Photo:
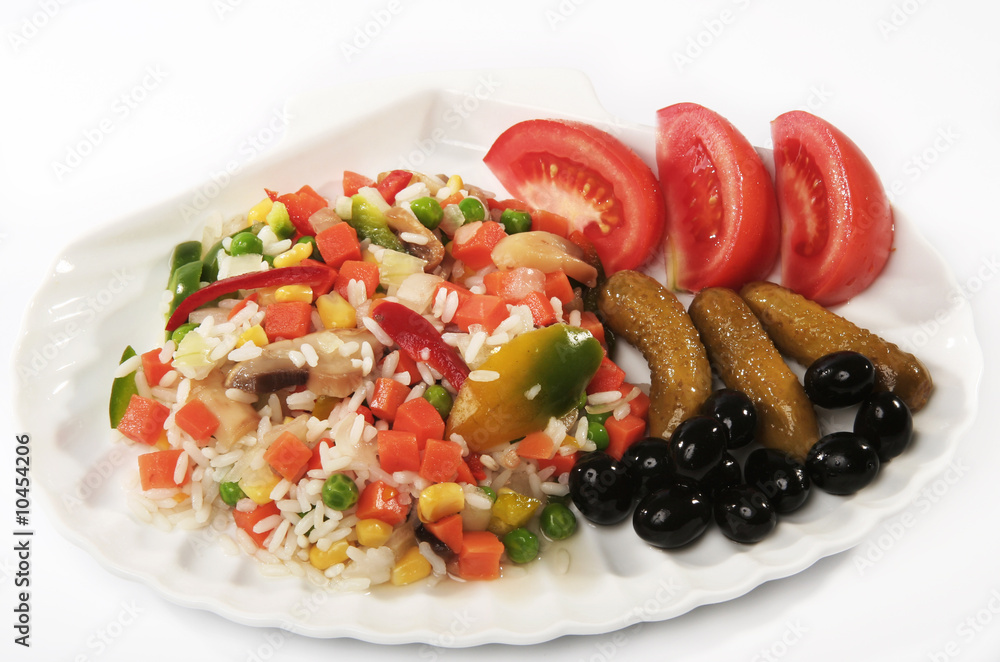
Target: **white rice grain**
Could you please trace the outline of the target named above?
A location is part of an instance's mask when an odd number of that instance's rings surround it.
[[[370,331],[381,344],[388,347],[394,344],[391,338],[381,327],[375,320],[369,317],[362,318],[362,322],[366,329]],[[362,347],[362,351],[364,351],[363,347],[365,342]],[[371,349],[369,344],[369,350]]]
[[[479,331],[471,336],[470,340],[465,352],[464,356],[466,363],[472,363],[484,344],[487,338],[487,334],[483,331]]]
[[[618,391],[604,391],[593,393],[588,395],[587,400],[588,404],[593,405],[603,405],[611,403],[621,399],[623,395]]]
[[[428,241],[427,237],[420,234],[408,232],[400,232],[399,239],[403,242],[416,245],[426,245]]]
[[[540,392],[541,388],[541,384],[535,384],[524,393],[525,398],[530,401],[534,399]]]
[[[446,300],[440,319],[447,324],[451,322],[457,310],[459,303],[459,298],[457,290],[451,290],[448,294]]]
[[[494,381],[500,378],[500,374],[498,372],[490,370],[474,370],[469,373],[468,378],[469,380],[477,382],[489,382]]]
[[[431,565],[433,574],[439,576],[446,574],[447,570],[445,561],[433,551],[429,543],[425,541],[421,541],[418,546],[419,552]]]
[[[260,520],[253,527],[253,533],[261,534],[272,530],[286,520],[279,514],[271,515]]]
[[[159,381],[158,386],[166,388],[172,387],[179,377],[179,373],[175,370],[171,369],[164,374]]]
[[[189,464],[189,457],[186,452],[181,452],[178,457],[177,463],[176,463],[173,475],[173,482],[178,485],[184,482],[185,476],[186,476]]]
[[[122,378],[141,368],[142,363],[142,359],[141,355],[135,355],[121,363],[116,370],[113,376],[115,379]]]
[[[243,449],[237,449],[224,454],[219,455],[209,460],[209,465],[216,468],[226,467],[235,463],[243,457],[244,453]]]
[[[167,364],[171,359],[176,348],[176,343],[172,340],[168,340],[164,345],[159,354],[158,359],[161,364]]]
[[[297,350],[292,350],[288,352],[288,359],[294,364],[296,368],[302,368],[306,363],[306,359],[303,353]]]
[[[256,394],[247,392],[236,388],[230,388],[225,391],[226,397],[231,400],[247,404],[253,404],[258,400],[258,396]]]
[[[284,498],[292,484],[288,480],[283,478],[274,487],[269,495],[272,500],[278,500]]]
[[[257,358],[262,354],[263,350],[252,341],[248,341],[241,346],[234,349],[227,355],[227,359],[235,362],[239,362]]]
[[[400,357],[399,351],[397,350],[386,356],[382,363],[382,377],[387,378],[391,378],[395,376]]]

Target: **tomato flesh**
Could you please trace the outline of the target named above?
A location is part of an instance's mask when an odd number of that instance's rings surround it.
[[[484,158],[485,163],[510,194],[533,208],[552,212],[570,219],[570,231],[581,231],[593,242],[607,272],[636,268],[648,258],[661,237],[665,221],[665,209],[658,181],[649,166],[631,149],[612,135],[584,123],[562,120],[530,120],[513,125],[498,137]]]
[[[749,281],[767,277],[776,264],[780,243],[780,225],[774,187],[762,160],[748,140],[725,118],[699,104],[681,103],[661,109],[657,114],[657,164],[667,209],[666,256],[668,273],[675,289],[695,291],[708,287],[737,288]]]
[[[874,168],[856,144],[829,123],[805,111],[793,111],[779,116],[772,123],[777,188],[782,222],[782,284],[826,307],[843,303],[868,288],[888,262],[893,240],[893,215],[887,196]]]

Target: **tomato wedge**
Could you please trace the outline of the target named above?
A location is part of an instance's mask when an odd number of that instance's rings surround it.
[[[659,242],[665,222],[665,209],[659,185],[651,169],[636,153],[614,136],[585,123],[564,120],[538,119],[515,124],[498,137],[484,158],[486,164],[510,194],[534,208],[548,211],[568,218],[571,224],[570,231],[581,230],[593,242],[608,272],[636,268],[646,260]]]
[[[665,254],[668,274],[674,288],[691,291],[717,286],[737,289],[747,282],[768,277],[777,260],[780,244],[780,225],[777,202],[771,178],[755,148],[729,121],[713,111],[694,103],[680,103],[663,108],[657,112],[656,154],[659,177],[666,201],[667,221]]]
[[[842,303],[866,289],[881,272],[890,256],[893,239],[893,213],[883,186],[870,162],[855,143],[828,122],[804,111],[791,111],[776,118],[771,125],[775,157],[776,180],[782,224],[782,284],[826,307]]]

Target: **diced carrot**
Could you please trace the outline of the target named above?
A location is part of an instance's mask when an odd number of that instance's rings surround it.
[[[143,373],[149,386],[156,386],[167,372],[171,370],[172,361],[168,359],[167,363],[161,363],[159,358],[161,351],[160,349],[154,349],[142,354],[141,358]]]
[[[615,458],[620,460],[626,450],[634,443],[644,436],[646,428],[645,420],[632,414],[630,414],[619,420],[611,416],[604,422],[609,438],[609,445],[606,452]]]
[[[230,320],[234,317],[241,311],[251,302],[257,302],[259,297],[257,292],[253,292],[243,299],[232,308],[226,318]]]
[[[356,514],[359,519],[366,519],[375,518],[394,526],[406,521],[410,506],[400,504],[398,500],[398,491],[382,481],[375,481],[366,486],[359,497]]]
[[[532,230],[549,232],[557,235],[561,237],[565,237],[569,234],[570,222],[566,217],[550,212],[543,210],[534,210],[531,212],[532,222]]]
[[[538,431],[527,434],[518,444],[516,451],[517,455],[523,458],[536,459],[551,459],[557,450],[557,445],[553,439],[544,431]]]
[[[375,184],[374,180],[355,172],[345,170],[343,174],[343,185],[344,195],[349,197],[355,195],[360,188],[373,186]]]
[[[560,300],[564,304],[568,303],[575,298],[575,293],[567,275],[561,270],[545,274],[545,293],[548,298],[554,297]]]
[[[133,394],[126,410],[117,427],[122,434],[132,440],[150,445],[156,444],[164,430],[163,425],[170,413],[170,409],[157,401]]]
[[[460,303],[452,320],[462,331],[468,332],[470,327],[476,323],[485,327],[488,333],[492,333],[509,315],[506,303],[499,297],[492,295],[478,295],[472,294],[464,303]]]
[[[521,302],[525,297],[534,292],[541,293],[545,292],[545,274],[537,269],[525,267],[520,267],[513,269],[506,269],[488,273],[482,278],[487,294],[499,296],[506,302],[512,304]]]
[[[397,409],[393,423],[392,430],[411,432],[415,435],[419,450],[424,450],[428,438],[441,438],[445,431],[445,423],[437,409],[427,400],[422,397],[416,397],[402,403]]]
[[[638,395],[629,402],[630,409],[630,413],[648,421],[648,415],[650,404],[649,396],[645,393],[641,391]],[[623,397],[627,396],[632,392],[634,385],[624,382],[620,389]]]
[[[581,316],[580,328],[590,332],[602,345],[606,345],[606,339],[603,325],[594,313],[590,311],[584,311]]]
[[[625,376],[625,372],[606,356],[602,360],[602,361],[593,377],[588,385],[586,390],[588,394],[618,390],[624,382]]]
[[[458,192],[453,193],[444,199],[439,202],[442,208],[446,207],[452,204],[458,204],[465,196],[462,195],[462,193],[457,191]]]
[[[410,391],[409,387],[391,378],[378,378],[375,383],[374,391],[369,402],[369,407],[373,415],[390,423],[394,421],[398,408],[402,405]]]
[[[466,580],[492,580],[500,577],[500,559],[504,551],[504,546],[497,536],[487,531],[465,531],[463,537],[463,543],[462,550],[459,554],[459,576]]]
[[[292,432],[285,431],[269,445],[264,454],[264,460],[281,476],[292,483],[297,483],[307,471],[307,466],[313,454],[311,449]]]
[[[554,309],[550,301],[544,294],[537,292],[532,292],[519,303],[522,305],[526,305],[531,312],[534,322],[536,326],[547,326],[556,322],[556,317]]]
[[[466,483],[477,486],[478,482],[469,465],[465,460],[459,463],[455,482],[460,483]]]
[[[292,339],[307,335],[311,327],[312,304],[301,301],[274,302],[266,306],[263,327],[270,342],[280,339]]]
[[[346,260],[360,261],[362,257],[357,233],[349,223],[341,222],[324,229],[315,236],[317,247],[326,264],[335,269],[339,269]]]
[[[451,292],[455,292],[458,299],[458,306],[460,306],[470,298],[474,296],[472,292],[466,288],[454,283],[447,281],[437,284],[434,293],[434,300],[436,300],[438,296],[438,292],[442,289],[446,290],[446,297],[451,295]]]
[[[260,548],[264,548],[264,544],[266,540],[271,533],[271,530],[260,533],[253,532],[254,526],[262,520],[273,515],[281,515],[280,511],[274,501],[270,501],[263,505],[259,505],[251,511],[245,512],[235,509],[232,510],[234,520],[237,526],[248,534]]]
[[[507,235],[503,225],[492,221],[484,221],[471,237],[462,243],[455,243],[452,249],[452,253],[456,260],[460,260],[473,269],[477,271],[493,264],[491,253],[496,244]]]
[[[303,266],[312,266],[324,268],[328,271],[327,276],[321,281],[311,287],[313,294],[313,301],[321,295],[329,293],[333,287],[338,276],[338,272],[329,265],[310,258],[306,258],[299,263]]]
[[[453,481],[456,477],[459,467],[462,462],[462,448],[458,443],[439,439],[428,439],[423,454],[419,471],[419,475],[434,483]]]
[[[348,285],[351,280],[356,280],[364,283],[367,298],[371,298],[376,292],[379,282],[379,273],[378,266],[371,262],[352,260],[346,260],[341,265],[335,285],[336,291],[349,301],[348,290]]]
[[[334,447],[335,443],[332,439],[325,437],[320,439],[312,449],[311,456],[306,468],[307,471],[318,470],[322,469],[321,453],[323,449]]]
[[[415,383],[422,380],[415,360],[409,356],[406,352],[400,351],[398,353],[399,357],[395,371],[394,377],[401,375],[408,375],[405,380],[407,385],[411,386]]]
[[[220,423],[218,418],[200,399],[192,399],[179,409],[175,415],[175,421],[177,425],[197,442],[202,443],[208,441],[218,428]]]
[[[184,451],[180,449],[171,449],[149,452],[138,456],[139,476],[142,490],[158,489],[179,487],[189,482],[191,473],[190,464],[180,484],[174,481],[175,473],[179,458]]]
[[[412,432],[396,430],[379,430],[377,434],[378,456],[381,469],[389,474],[398,471],[417,471],[420,466],[420,451],[417,440],[417,436]]]
[[[551,459],[539,459],[538,462],[539,469],[544,469],[553,465],[556,469],[554,476],[558,476],[571,470],[575,464],[579,455],[579,451],[568,455],[563,455],[557,452]]]
[[[462,517],[460,513],[456,513],[445,517],[435,522],[428,522],[424,523],[424,527],[454,552],[458,554],[462,552],[464,535]]]

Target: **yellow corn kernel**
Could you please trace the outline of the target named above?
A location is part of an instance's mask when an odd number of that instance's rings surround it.
[[[248,473],[239,479],[239,486],[249,498],[259,505],[264,505],[272,500],[270,495],[274,488],[280,481],[281,477],[273,472],[269,466],[265,465],[259,469]]]
[[[275,300],[278,302],[289,302],[293,301],[311,303],[313,298],[313,293],[312,289],[309,285],[299,284],[292,284],[279,287],[275,292]]]
[[[498,493],[497,499],[492,508],[492,516],[487,530],[498,535],[504,535],[512,530],[525,525],[530,519],[533,514],[542,504],[539,500],[519,493],[507,488],[502,488]]]
[[[251,225],[255,223],[264,223],[267,215],[271,210],[273,203],[270,198],[265,198],[250,209],[247,215],[248,223]]]
[[[443,518],[461,511],[465,505],[463,488],[458,483],[448,482],[431,485],[420,492],[418,504],[418,516],[422,522],[435,522]]]
[[[337,292],[331,292],[317,298],[316,306],[324,327],[328,329],[337,328],[355,328],[357,323],[356,312],[352,305]]]
[[[166,430],[161,430],[159,437],[153,446],[158,450],[169,450],[171,447],[166,434]]]
[[[347,551],[351,546],[349,542],[345,540],[339,540],[330,545],[327,551],[323,551],[316,545],[311,546],[309,550],[309,563],[319,570],[323,571],[336,564],[345,562],[349,559]]]
[[[400,586],[412,583],[429,576],[432,570],[430,562],[421,554],[418,547],[410,547],[396,563],[391,572],[391,582],[393,585]]]
[[[458,175],[452,175],[448,180],[446,185],[452,194],[456,193],[462,189],[464,185],[462,178]]]
[[[324,395],[322,395],[317,397],[313,408],[312,415],[321,420],[327,419],[333,409],[342,399]]]
[[[373,548],[380,547],[388,541],[394,528],[389,524],[381,520],[373,518],[359,520],[355,526],[355,533],[359,544],[364,546]]]
[[[241,347],[248,342],[252,342],[258,347],[262,347],[268,344],[268,338],[263,328],[259,324],[251,327],[241,334],[237,342],[237,347]]]
[[[275,268],[280,268],[298,265],[300,263],[311,256],[313,248],[311,242],[302,242],[294,245],[288,250],[274,257],[273,264]]]

